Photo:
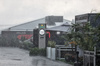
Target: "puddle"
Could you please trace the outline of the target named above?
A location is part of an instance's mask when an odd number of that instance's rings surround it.
[[[13,60],[21,61],[23,59],[10,59]]]

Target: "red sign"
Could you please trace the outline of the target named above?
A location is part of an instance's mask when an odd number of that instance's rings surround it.
[[[17,38],[20,39],[22,38],[20,37],[26,37],[24,38],[29,39],[33,36],[31,35],[26,35],[28,34],[24,35],[18,35]]]

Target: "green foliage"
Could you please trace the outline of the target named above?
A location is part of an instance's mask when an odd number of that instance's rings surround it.
[[[25,37],[21,37],[21,40],[22,42],[26,40],[26,38]]]
[[[81,32],[79,33],[80,32],[76,32],[78,33],[80,37],[77,37],[81,40],[77,40],[79,46],[85,50],[94,50],[94,46],[95,46],[97,42],[93,39],[95,39],[95,32],[96,28],[93,27],[89,24],[91,23],[86,23],[85,26],[81,27]]]
[[[0,46],[6,46],[6,40],[7,42],[6,38],[2,37],[0,37]]]
[[[26,49],[29,50],[29,49],[34,47],[33,43],[27,42],[23,42],[20,44],[20,48]]]
[[[35,56],[39,55],[42,56],[46,56],[46,50],[45,49],[33,48],[31,49],[29,54],[32,56],[32,55]]]
[[[51,47],[51,41],[48,41],[48,47]]]
[[[39,49],[37,48],[33,48],[31,49],[29,54],[35,56],[39,54]]]
[[[5,37],[1,36],[3,37],[0,37],[0,46],[5,46],[18,47],[20,45],[19,40],[16,38],[14,36],[9,38]]]
[[[97,29],[96,28],[94,35],[95,33],[95,39],[94,39],[97,43],[97,49],[99,49],[100,51],[100,26],[98,26]]]
[[[12,37],[11,39],[10,37],[10,42],[9,40],[10,46],[14,47],[18,47],[20,45],[19,41],[16,37]]]
[[[39,48],[39,55],[42,56],[46,56],[46,49],[41,48],[40,50]]]
[[[55,48],[56,42],[54,41],[48,41],[48,47],[50,47]]]
[[[95,27],[97,28],[91,26],[90,23],[86,23],[85,26],[81,26],[77,24],[78,25],[73,25],[72,30],[71,28],[71,33],[65,35],[62,37],[66,39],[66,44],[69,42],[75,41],[77,44],[78,46],[79,44],[79,47],[85,50],[94,50],[94,47],[99,41],[100,43],[99,39],[100,41],[100,32],[99,28]],[[76,32],[75,30],[76,28]]]

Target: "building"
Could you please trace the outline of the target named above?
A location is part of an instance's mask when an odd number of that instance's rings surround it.
[[[71,25],[67,23],[65,23],[63,24],[62,25],[50,28],[47,28],[46,31],[50,33],[50,38],[46,39],[49,40],[51,40],[56,41],[56,45],[64,45],[64,41],[66,40],[60,37],[66,33],[69,33],[70,31]]]
[[[33,32],[34,34],[33,30],[38,28],[38,24],[42,23],[46,23],[47,27],[47,28],[51,28],[57,26],[59,26],[65,23],[71,23],[71,21],[64,19],[63,20],[63,16],[47,16],[47,17],[39,19],[25,23],[11,27],[2,31],[1,34],[3,36],[9,39],[13,37],[14,38],[21,39],[23,37],[27,38],[25,39],[30,39],[32,36],[34,39]]]
[[[76,15],[75,18],[75,23],[78,23],[82,26],[84,26],[87,22],[91,22],[89,23],[94,27],[99,26],[100,24],[100,13],[86,13],[88,14]]]

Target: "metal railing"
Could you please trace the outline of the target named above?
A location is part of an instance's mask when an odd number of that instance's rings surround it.
[[[100,55],[100,50],[96,50],[96,47],[94,47],[94,51],[84,51],[83,62],[83,66],[99,66],[96,64],[98,59],[100,59],[100,58],[96,58],[98,54],[99,57]]]
[[[57,55],[57,59],[65,59],[64,55],[69,52],[70,53],[72,53],[76,51],[76,48],[75,47],[71,48],[69,48],[64,46],[60,47],[62,46],[58,47],[56,47],[57,54],[55,55]],[[62,53],[63,51],[64,53],[65,54]]]

